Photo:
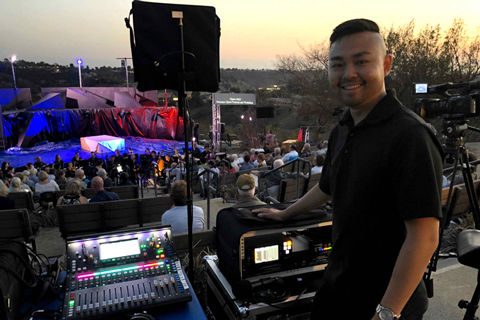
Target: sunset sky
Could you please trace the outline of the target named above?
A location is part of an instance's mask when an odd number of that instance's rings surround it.
[[[480,32],[480,0],[420,0],[384,1],[376,0],[364,1],[276,0],[246,0],[240,1],[226,0],[190,1],[171,1],[167,3],[189,4],[213,6],[221,20],[221,68],[274,68],[274,62],[277,54],[288,54],[298,52],[299,46],[322,42],[328,37],[335,26],[346,20],[356,18],[367,18],[375,21],[382,27],[401,26],[414,19],[418,29],[426,24],[433,25],[439,24],[444,29],[448,28],[455,18],[462,18],[466,23],[469,35],[473,36]],[[0,0],[0,60],[16,54],[19,59],[30,61],[65,64],[73,63],[80,56],[88,66],[121,65],[115,58],[120,57],[131,56],[128,31],[123,20],[128,14],[131,7],[131,1],[121,0]]]

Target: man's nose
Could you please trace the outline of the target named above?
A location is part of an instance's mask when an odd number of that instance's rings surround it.
[[[356,77],[357,76],[357,72],[354,64],[348,64],[345,66],[344,73],[344,78],[347,79],[351,79]]]

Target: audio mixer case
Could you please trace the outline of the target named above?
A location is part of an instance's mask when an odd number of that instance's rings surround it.
[[[289,228],[293,229],[325,222],[326,224],[331,226],[332,215],[322,208],[316,209],[308,213],[301,214],[287,221],[277,221],[260,218],[251,211],[258,208],[271,207],[281,210],[287,208],[289,204],[276,204],[242,208],[227,208],[220,211],[217,216],[216,226],[217,248],[217,253],[219,261],[219,268],[228,281],[232,284],[247,277],[241,275],[241,262],[240,254],[242,242],[242,238],[247,232],[267,230]]]

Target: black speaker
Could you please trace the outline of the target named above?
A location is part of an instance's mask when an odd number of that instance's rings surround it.
[[[274,107],[259,107],[261,108],[256,108],[256,117],[257,119],[268,118],[274,118]]]
[[[178,90],[185,79],[186,83],[186,91],[201,91],[214,92],[218,91],[220,76],[219,55],[220,19],[216,16],[215,7],[154,3],[139,1],[132,1],[132,8],[133,20],[134,27],[132,31],[129,18],[124,19],[130,31],[130,36],[133,62],[135,73],[135,79],[138,83],[138,91],[169,89]],[[181,33],[179,25],[180,18],[172,18],[172,12],[179,11],[183,13],[183,31],[185,66],[186,75],[183,80],[182,67],[182,60]]]
[[[220,133],[223,133],[221,134],[225,133],[225,123],[220,123],[221,127]]]

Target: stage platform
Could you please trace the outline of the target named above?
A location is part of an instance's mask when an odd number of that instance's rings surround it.
[[[100,154],[107,153],[118,150],[122,151],[125,150],[125,140],[122,138],[105,135],[101,135],[97,136],[84,137],[80,138],[81,146],[82,150],[93,151]]]

